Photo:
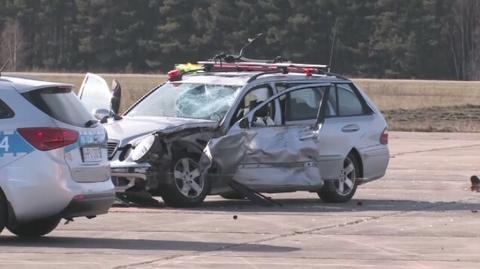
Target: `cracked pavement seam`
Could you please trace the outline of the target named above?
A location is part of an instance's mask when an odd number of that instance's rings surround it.
[[[340,224],[329,225],[308,229],[289,232],[266,238],[244,242],[216,248],[211,250],[203,251],[197,251],[187,254],[179,254],[151,260],[113,267],[116,269],[131,268],[133,267],[151,264],[163,261],[168,262],[178,258],[190,257],[207,255],[213,252],[226,250],[250,244],[255,244],[264,243],[278,239],[292,237],[300,235],[311,234],[320,231],[336,228],[341,228],[360,224],[375,220],[378,220],[387,217],[406,215],[413,212],[436,208],[461,202],[465,202],[474,198],[468,198],[449,202],[439,205],[424,206],[424,207],[384,214],[379,216],[364,217],[351,221]]]

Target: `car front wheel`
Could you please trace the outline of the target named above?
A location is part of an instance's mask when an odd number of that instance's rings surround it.
[[[209,191],[209,185],[208,180],[200,176],[200,168],[198,162],[200,157],[192,154],[182,153],[174,157],[171,168],[172,179],[165,190],[162,195],[163,200],[168,206],[177,207],[189,207],[196,206],[202,203]]]
[[[350,154],[344,159],[343,168],[339,179],[334,181],[326,181],[322,189],[318,193],[319,197],[324,201],[330,203],[342,203],[351,200],[356,191],[358,183],[357,179],[359,176],[359,166],[356,157]]]
[[[11,226],[7,226],[8,230],[12,233],[20,237],[40,237],[45,235],[49,233],[55,229],[59,223],[61,219],[57,217],[52,217],[54,218],[50,218],[32,221],[24,223],[18,223]]]

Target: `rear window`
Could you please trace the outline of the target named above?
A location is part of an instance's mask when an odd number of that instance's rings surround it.
[[[94,120],[91,114],[86,109],[75,94],[74,94],[70,88],[63,88],[53,87],[51,88],[46,88],[25,93],[23,95],[27,100],[39,109],[51,117],[61,122],[79,127],[85,127],[86,123],[91,120]]]

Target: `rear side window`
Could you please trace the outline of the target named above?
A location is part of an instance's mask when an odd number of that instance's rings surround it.
[[[10,118],[13,117],[14,114],[12,110],[0,99],[0,119]]]
[[[364,108],[361,102],[351,87],[347,84],[337,85],[338,93],[338,102],[339,106],[338,108],[340,116],[350,116],[361,115],[365,113]]]
[[[287,94],[288,96],[286,100],[286,116],[285,121],[290,121],[311,120],[317,118],[319,107],[322,97],[323,91],[321,91],[317,88],[307,88],[294,91]]]
[[[93,119],[76,95],[72,92],[70,88],[63,88],[53,87],[51,88],[47,88],[36,90],[23,94],[24,97],[31,103],[39,109],[51,117],[61,122],[79,127],[85,127],[87,122]]]

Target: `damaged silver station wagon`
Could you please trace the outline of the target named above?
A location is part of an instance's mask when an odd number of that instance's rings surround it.
[[[341,76],[324,72],[325,66],[285,63],[234,62],[230,63],[213,61],[170,72],[168,81],[152,90],[120,116],[113,113],[118,111],[119,88],[112,94],[107,84],[101,77],[88,73],[80,90],[80,97],[88,108],[103,122],[109,137],[108,150],[113,181],[118,195],[126,199],[142,192],[161,196],[167,205],[178,207],[200,205],[208,194],[218,194],[226,198],[251,198],[252,194],[300,191],[316,192],[324,202],[345,202],[350,200],[356,191],[358,185],[380,178],[385,174],[389,159],[387,124],[379,110],[369,98],[349,80]]]

